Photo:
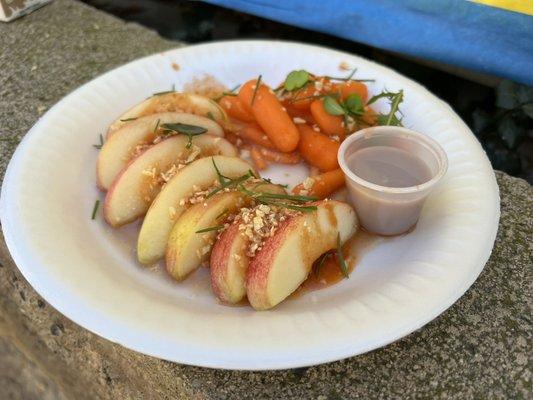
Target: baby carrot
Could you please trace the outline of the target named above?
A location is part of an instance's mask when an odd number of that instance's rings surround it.
[[[237,96],[228,96],[226,95],[221,98],[219,102],[220,106],[224,109],[229,116],[245,122],[254,122],[254,117],[244,106]]]
[[[345,136],[345,128],[343,125],[343,117],[329,114],[324,108],[323,99],[318,99],[313,101],[310,108],[312,115],[322,131],[328,135],[337,135],[342,140]]]
[[[368,90],[365,84],[361,82],[355,81],[347,81],[347,82],[337,85],[337,91],[340,91],[342,99],[344,100],[351,94],[355,93],[359,95],[363,101],[363,103],[366,103],[368,96]]]
[[[298,124],[298,128],[301,136],[298,148],[301,155],[310,165],[318,167],[322,171],[328,171],[338,168],[337,154],[340,144],[321,133],[316,131],[307,124]]]
[[[295,152],[293,153],[284,153],[269,149],[265,148],[260,148],[259,150],[262,155],[266,160],[278,163],[287,164],[297,164],[302,160],[299,154]]]
[[[254,165],[257,170],[263,170],[267,168],[268,164],[257,147],[253,146],[250,150],[250,155],[252,159],[252,161]]]
[[[244,139],[264,147],[271,149],[275,149],[274,145],[259,126],[254,123],[250,124],[247,124],[242,127],[242,129],[238,130],[237,133],[240,137]]]
[[[299,132],[292,120],[280,102],[270,88],[263,84],[258,84],[257,80],[252,80],[245,83],[240,90],[238,96],[245,106],[249,106],[257,122],[278,150],[285,152],[291,152],[297,148],[299,139]]]
[[[322,199],[327,197],[337,190],[343,187],[345,183],[344,175],[341,169],[336,169],[313,177],[298,185],[293,190],[293,194],[300,194],[304,195],[315,196]]]

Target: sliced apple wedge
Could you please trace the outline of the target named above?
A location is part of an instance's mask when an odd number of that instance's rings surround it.
[[[213,161],[225,177],[235,178],[245,174],[253,168],[245,161],[236,157],[214,156],[198,159],[176,173],[174,177],[170,179],[153,201],[144,219],[138,239],[137,252],[139,261],[144,264],[149,264],[157,261],[164,256],[169,236],[175,222],[188,206],[185,200],[192,196],[196,192],[208,189],[214,185],[218,178]]]
[[[213,248],[210,259],[210,269],[211,285],[214,293],[217,298],[224,303],[233,304],[237,303],[243,299],[246,294],[246,275],[249,263],[249,258],[246,253],[249,242],[249,238],[239,230],[239,223],[233,223],[230,227],[221,233]]]
[[[322,254],[337,247],[337,236],[340,235],[340,240],[342,244],[355,233],[358,225],[357,217],[352,207],[345,203],[331,200],[314,203],[318,206],[316,211],[299,214],[282,223],[273,236],[265,240],[261,249],[250,262],[248,270],[246,283],[248,300],[254,309],[259,310],[270,309],[282,301],[300,286],[307,277],[312,267],[313,262]]]
[[[231,191],[217,194],[200,203],[191,206],[178,218],[173,228],[168,241],[166,255],[166,262],[167,270],[176,280],[181,281],[190,273],[199,267],[203,262],[207,261],[217,234],[217,230],[202,231],[206,229],[217,227],[221,227],[228,215],[235,214],[243,207],[252,204],[252,199],[239,191]],[[281,186],[267,183],[253,184],[254,190],[269,193],[285,194],[285,190]]]
[[[104,217],[111,226],[117,227],[130,222],[145,214],[148,208],[166,181],[168,181],[176,171],[197,158],[216,155],[237,156],[237,149],[225,139],[217,136],[203,134],[193,138],[191,147],[187,148],[188,138],[181,135],[171,137],[150,147],[139,156],[133,160],[122,170],[114,181],[106,195],[104,206]]]
[[[211,119],[191,114],[181,113],[159,113],[140,118],[124,126],[105,142],[100,151],[97,163],[97,185],[102,189],[107,190],[119,173],[135,155],[139,148],[150,145],[157,135],[155,129],[165,123],[178,123],[199,126],[207,130],[206,134],[223,137],[224,133],[221,127]]]
[[[107,134],[108,138],[125,125],[135,121],[135,119],[156,113],[177,112],[194,114],[200,116],[211,118],[219,124],[225,124],[228,119],[226,114],[222,108],[213,100],[203,96],[191,93],[186,93],[170,92],[165,94],[155,95],[145,100],[127,111],[123,114],[109,126]]]

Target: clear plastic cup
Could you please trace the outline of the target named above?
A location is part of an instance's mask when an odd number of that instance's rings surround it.
[[[351,135],[341,144],[338,154],[339,165],[344,173],[351,199],[362,226],[367,230],[374,233],[387,236],[400,234],[409,231],[417,222],[424,202],[431,191],[446,173],[448,165],[447,157],[444,151],[437,142],[425,135],[405,128],[390,126],[380,126],[361,130]],[[347,164],[347,158],[359,150],[374,146],[390,146],[404,150],[421,160],[428,167],[431,178],[417,186],[399,187],[393,187],[381,186],[363,179],[355,174]]]

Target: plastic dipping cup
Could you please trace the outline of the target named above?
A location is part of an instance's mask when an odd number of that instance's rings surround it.
[[[350,196],[362,226],[367,230],[374,233],[387,236],[401,234],[412,228],[417,222],[424,202],[431,191],[446,173],[448,164],[446,154],[439,144],[427,136],[405,128],[390,126],[382,126],[364,129],[352,134],[341,144],[338,154],[339,165],[344,173]],[[354,168],[358,151],[361,162],[368,162],[361,168]],[[391,186],[382,183],[388,181],[387,172],[390,176]],[[356,170],[361,175],[366,175],[364,179],[356,174]],[[400,172],[410,179],[402,179]],[[373,177],[373,165],[377,166]],[[411,186],[404,186],[412,181]]]

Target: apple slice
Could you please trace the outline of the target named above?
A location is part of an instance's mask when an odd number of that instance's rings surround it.
[[[340,235],[340,240],[342,244],[354,234],[358,226],[357,216],[351,206],[346,203],[330,200],[314,203],[317,207],[316,211],[299,214],[283,222],[272,237],[266,239],[262,247],[250,262],[248,270],[246,283],[248,300],[254,309],[259,310],[270,309],[282,301],[300,286],[307,277],[312,267],[313,262],[322,254],[337,247],[337,236]]]
[[[184,201],[195,193],[212,187],[217,180],[218,176],[213,163],[218,167],[222,175],[232,178],[236,178],[245,174],[253,168],[245,161],[236,157],[215,156],[198,159],[179,171],[174,177],[170,179],[154,200],[147,212],[138,237],[137,252],[139,261],[144,264],[149,264],[157,261],[164,256],[169,236],[175,222],[188,206]]]
[[[191,147],[187,148],[188,138],[181,135],[170,137],[157,144],[153,145],[132,161],[120,172],[107,193],[104,204],[104,217],[111,226],[116,227],[126,224],[145,214],[150,205],[163,186],[179,168],[192,161],[196,158],[215,155],[236,156],[238,151],[231,143],[220,137],[204,134],[193,138]]]
[[[169,92],[164,94],[154,95],[130,109],[123,114],[109,126],[107,133],[108,138],[125,125],[129,124],[138,118],[157,113],[175,112],[188,113],[210,118],[222,125],[226,123],[228,119],[224,110],[213,100],[201,95],[190,93]]]
[[[157,135],[154,131],[158,126],[167,123],[180,123],[202,127],[207,130],[206,134],[223,137],[224,133],[221,127],[211,119],[191,114],[179,113],[159,113],[140,118],[126,125],[106,141],[100,151],[97,163],[97,185],[102,189],[107,190],[111,185],[118,174],[135,155],[137,146],[150,145]]]
[[[167,270],[176,280],[181,281],[190,273],[196,269],[204,262],[208,260],[210,252],[218,232],[218,230],[201,231],[206,228],[221,227],[228,215],[234,214],[239,211],[242,207],[251,205],[254,200],[239,191],[231,191],[217,194],[200,203],[191,206],[178,218],[173,228],[168,241],[166,255],[166,262]],[[269,193],[286,194],[282,186],[266,183],[248,185],[253,186],[254,190]]]
[[[234,223],[221,233],[213,248],[210,259],[210,269],[211,285],[214,293],[217,298],[224,303],[233,304],[237,303],[243,299],[246,294],[246,275],[249,263],[249,258],[246,254],[246,250],[249,244],[249,238],[239,230],[239,223]]]

